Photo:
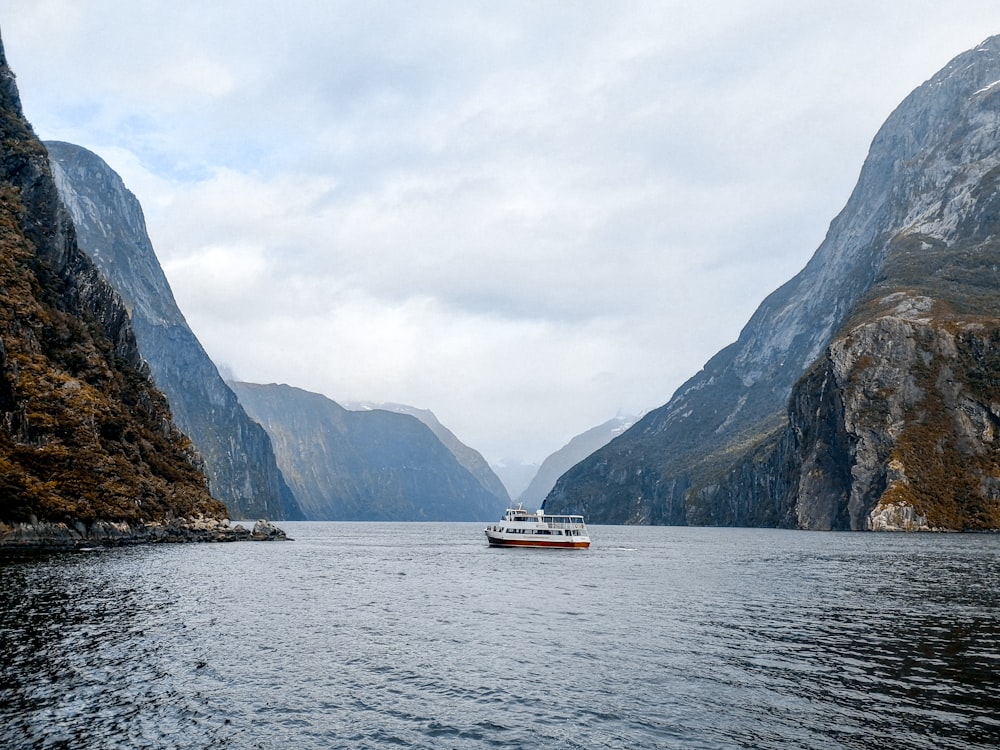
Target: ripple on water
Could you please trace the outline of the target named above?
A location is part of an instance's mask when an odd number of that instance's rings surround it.
[[[479,526],[467,524],[293,524],[294,544],[140,548],[4,561],[0,567],[0,747],[139,748],[441,748],[980,748],[1000,746],[1000,622],[996,581],[998,537],[837,535],[752,530],[595,527],[593,548],[585,553],[491,550],[483,544]]]

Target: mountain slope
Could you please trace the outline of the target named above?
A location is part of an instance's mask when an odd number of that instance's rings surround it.
[[[279,466],[296,495],[308,520],[411,521],[465,521],[493,519],[500,513],[504,504],[486,490],[440,441],[427,426],[413,416],[380,410],[350,411],[322,395],[285,385],[263,385],[235,382],[230,384],[249,414],[267,429],[274,445]]]
[[[452,453],[461,465],[465,467],[498,501],[504,508],[510,501],[510,497],[502,482],[479,452],[461,442],[449,429],[442,425],[432,411],[395,403],[358,402],[340,404],[345,408],[351,411],[381,410],[414,416],[430,428],[435,435]]]
[[[188,439],[173,425],[166,400],[154,385],[140,357],[125,306],[84,253],[79,250],[71,218],[61,202],[50,171],[46,151],[24,118],[15,82],[0,43],[0,340],[0,521],[7,523],[37,520],[69,524],[80,531],[100,522],[145,523],[179,516],[223,519],[226,508],[209,494],[206,479]]]
[[[519,497],[528,487],[540,468],[540,464],[527,462],[502,459],[491,466],[504,485],[511,497]]]
[[[88,254],[123,299],[127,307],[140,351],[147,361],[155,381],[168,397],[177,425],[190,437],[205,461],[211,490],[235,518],[300,519],[301,511],[277,467],[267,433],[245,414],[234,393],[228,388],[181,314],[148,236],[140,204],[118,176],[102,159],[80,146],[50,141],[47,145],[53,175],[63,201],[72,215],[80,247]]]
[[[634,417],[617,417],[590,429],[574,437],[564,446],[546,458],[531,481],[517,499],[527,508],[540,508],[542,504],[560,476],[577,463],[590,455],[620,435],[636,421]]]
[[[886,491],[901,435],[926,428],[932,414],[943,409],[935,451],[963,445],[957,456],[981,456],[983,465],[961,481],[979,499],[992,493],[995,444],[984,438],[972,442],[952,424],[951,410],[970,410],[969,419],[992,425],[994,390],[981,384],[970,402],[969,373],[955,370],[961,360],[976,372],[989,371],[998,295],[995,240],[1000,162],[997,115],[1000,104],[1000,39],[995,37],[959,57],[903,101],[876,135],[852,196],[803,272],[765,299],[734,344],[719,352],[662,407],[652,412],[621,437],[562,476],[545,503],[550,510],[584,512],[593,522],[786,525],[813,528],[869,528]],[[925,336],[939,341],[896,370],[891,382],[878,385],[879,361]],[[944,487],[911,462],[903,465],[906,481],[927,493]],[[989,512],[976,521],[956,512],[942,527],[979,528],[992,524]],[[895,410],[893,422],[872,422],[846,409]],[[959,384],[948,397],[918,369],[936,366],[936,377]],[[955,360],[943,359],[948,331],[955,338]],[[922,384],[901,402],[888,397],[907,390],[906,382]],[[859,401],[855,390],[863,380],[875,391]],[[806,422],[830,428],[820,433],[801,434]],[[801,409],[807,404],[820,411],[807,420]],[[835,388],[820,372],[839,377]]]

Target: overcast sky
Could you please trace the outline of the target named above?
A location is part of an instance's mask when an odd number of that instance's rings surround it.
[[[289,383],[339,400],[396,401],[432,410],[458,437],[492,461],[539,461],[579,433],[622,412],[635,414],[660,406],[719,349],[733,341],[763,298],[802,268],[847,200],[876,129],[907,94],[960,53],[1000,30],[1000,2],[965,0],[555,2],[252,0],[0,0],[0,29],[28,118],[41,138],[71,141],[95,151],[119,172],[144,207],[151,238],[183,312],[213,360],[245,381]]]

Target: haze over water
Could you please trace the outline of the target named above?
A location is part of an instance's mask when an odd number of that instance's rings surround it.
[[[1000,536],[837,534],[739,529],[592,527],[593,548],[585,552],[488,549],[479,524],[413,524],[287,523],[293,543],[142,547],[2,561],[0,567],[0,746],[68,748],[855,748],[982,748],[1000,745]]]

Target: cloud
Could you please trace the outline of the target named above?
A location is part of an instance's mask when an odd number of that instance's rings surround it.
[[[129,3],[122,0],[11,0],[2,3],[5,45],[27,113],[41,137],[74,141],[104,156],[142,201],[155,247],[186,317],[211,355],[246,379],[287,382],[345,400],[392,400],[427,408],[486,457],[540,460],[571,437],[619,412],[654,409],[736,334],[762,299],[802,267],[846,201],[875,131],[902,98],[955,55],[1000,29],[1000,7],[977,0],[802,3],[779,0],[744,2],[421,3],[289,0],[280,4],[242,1]]]

